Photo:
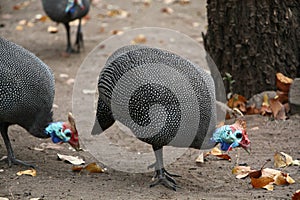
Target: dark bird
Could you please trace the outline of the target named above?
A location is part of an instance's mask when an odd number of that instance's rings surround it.
[[[155,180],[150,186],[161,184],[172,189],[176,190],[177,186],[175,181],[172,177],[174,175],[167,172],[164,167],[163,158],[163,147],[167,145],[178,147],[189,147],[199,149],[211,148],[218,143],[221,143],[222,150],[228,150],[240,146],[246,149],[251,145],[246,132],[236,125],[227,125],[220,128],[216,129],[216,108],[215,89],[214,82],[211,76],[197,65],[188,60],[168,51],[150,47],[137,45],[132,45],[123,47],[114,52],[108,59],[99,76],[98,85],[99,96],[96,117],[96,122],[93,129],[92,134],[98,134],[110,127],[117,120],[129,127],[138,139],[151,145],[155,154],[156,162],[150,166],[155,168]]]
[[[68,122],[52,122],[52,108],[54,99],[55,89],[54,77],[50,68],[31,52],[5,39],[0,37],[0,131],[8,153],[7,160],[9,167],[13,164],[21,164],[27,166],[33,166],[15,158],[8,134],[8,127],[11,125],[16,124],[22,127],[35,137],[42,138],[47,138],[51,137],[53,142],[67,142],[73,147],[78,150],[79,148],[78,135],[73,117],[69,113]]]
[[[43,9],[49,17],[50,18],[54,21],[59,23],[63,23],[66,29],[67,37],[67,47],[66,52],[69,53],[79,52],[81,47],[83,47],[83,35],[81,29],[81,19],[88,13],[90,5],[90,1],[88,0],[42,0]],[[79,22],[77,31],[75,44],[77,47],[77,51],[72,48],[70,34],[70,27],[69,22],[70,22],[77,19],[79,19]]]

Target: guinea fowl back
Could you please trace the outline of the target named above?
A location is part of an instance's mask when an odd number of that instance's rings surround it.
[[[54,77],[50,69],[39,59],[35,55],[23,48],[0,37],[0,123],[17,124],[24,128],[36,137],[48,137],[43,130],[52,120],[52,111],[51,113],[54,95]]]

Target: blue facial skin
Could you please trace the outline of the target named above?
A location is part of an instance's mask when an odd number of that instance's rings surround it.
[[[68,0],[68,3],[65,10],[65,13],[69,13],[67,12],[74,13],[75,11],[75,7],[76,5],[81,6],[79,7],[83,9],[84,7],[84,5],[83,5],[81,0],[77,1],[73,0]]]
[[[51,123],[46,127],[45,132],[46,134],[50,136],[54,144],[55,143],[64,142],[68,142],[71,138],[71,130],[69,129],[65,129],[63,132],[63,122],[53,122],[55,123]]]
[[[234,133],[230,125],[224,125],[216,130],[214,133],[212,138],[211,138],[214,142],[222,144],[221,145],[221,150],[223,151],[227,151],[232,149],[233,148],[238,147],[242,139],[242,131],[238,130],[237,129]]]

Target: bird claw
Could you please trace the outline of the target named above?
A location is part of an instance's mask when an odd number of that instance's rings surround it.
[[[19,160],[13,157],[10,157],[6,156],[0,159],[0,163],[1,162],[3,161],[8,163],[8,166],[10,167],[13,165],[11,164],[18,165],[22,165],[27,167],[36,168],[35,165],[26,163],[26,162]]]
[[[178,190],[176,189],[181,187],[177,186],[177,185],[176,181],[171,176],[180,177],[179,175],[174,175],[169,173],[163,168],[159,170],[156,170],[156,173],[154,177],[153,178],[155,181],[149,185],[151,186],[149,187],[153,187],[160,184],[166,187],[174,190],[174,191]]]

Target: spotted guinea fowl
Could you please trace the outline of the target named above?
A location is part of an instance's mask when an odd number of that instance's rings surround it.
[[[114,52],[108,59],[99,76],[98,85],[98,89],[99,93],[97,111],[96,115],[97,119],[93,129],[92,134],[99,134],[108,128],[117,120],[130,128],[138,139],[151,145],[155,154],[156,162],[149,167],[155,167],[155,180],[150,186],[161,184],[172,189],[176,190],[177,185],[171,174],[165,170],[163,160],[163,147],[167,145],[178,147],[189,147],[199,149],[211,148],[218,143],[221,143],[222,150],[229,150],[235,147],[240,146],[246,149],[251,145],[246,132],[238,126],[234,125],[227,125],[220,128],[216,129],[216,104],[214,83],[210,75],[198,66],[188,60],[168,51],[150,47],[137,45],[129,45],[121,48]]]
[[[90,5],[90,1],[88,0],[42,0],[42,2],[43,8],[47,15],[54,21],[59,23],[63,23],[66,29],[67,37],[67,47],[66,52],[69,53],[76,52],[72,47],[71,43],[70,34],[70,27],[69,22],[74,20],[79,19],[79,22],[76,36],[76,40],[75,44],[77,47],[77,52],[79,52],[81,47],[83,44],[83,35],[81,29],[81,19],[88,13]]]
[[[54,97],[55,88],[54,81],[54,77],[49,67],[32,53],[25,49],[5,39],[0,37],[0,131],[6,147],[8,155],[6,160],[9,166],[13,164],[20,164],[28,166],[33,166],[15,158],[11,144],[8,135],[8,127],[11,125],[16,124],[22,127],[35,137],[44,138],[51,137],[53,142],[67,142],[76,149],[79,149],[78,134],[76,129],[75,122],[71,114],[68,117],[68,122],[52,122],[52,108]]]

